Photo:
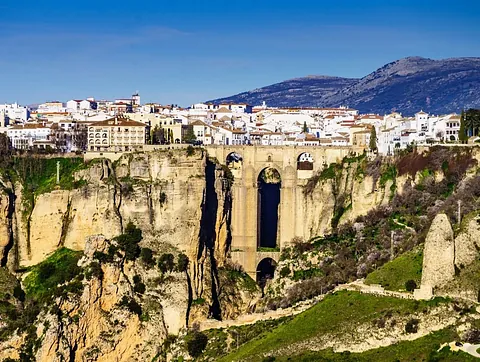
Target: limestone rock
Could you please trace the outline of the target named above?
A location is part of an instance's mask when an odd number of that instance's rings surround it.
[[[435,288],[443,285],[454,278],[455,272],[454,266],[455,254],[455,248],[453,231],[447,215],[443,214],[438,214],[433,221],[425,241],[424,252],[422,276],[421,285]]]
[[[480,219],[477,215],[475,216],[467,216],[465,220],[462,221],[463,228],[464,230],[456,237],[455,242],[455,264],[458,268],[462,268],[473,262],[477,258],[479,254],[480,246]]]

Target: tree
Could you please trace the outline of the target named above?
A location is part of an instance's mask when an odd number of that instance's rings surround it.
[[[140,254],[141,259],[144,264],[148,266],[151,266],[155,264],[155,259],[154,261],[152,250],[149,248],[142,248]]]
[[[463,143],[467,143],[468,138],[467,133],[467,131],[465,127],[465,112],[463,111],[461,112],[460,123],[460,127],[458,137],[460,142]]]
[[[76,148],[79,151],[85,151],[87,148],[88,137],[87,132],[87,127],[83,125],[76,123],[73,128],[72,141],[72,146]]]
[[[307,121],[304,121],[303,128],[302,132],[304,133],[308,133],[308,128],[306,122]]]
[[[193,143],[196,139],[196,137],[194,133],[193,126],[189,125],[187,128],[187,130],[184,135],[183,140],[186,143]]]
[[[405,289],[410,292],[414,291],[417,287],[417,285],[415,281],[410,279],[405,282]]]
[[[378,151],[377,150],[377,141],[376,130],[374,126],[373,126],[371,130],[370,136],[369,147],[372,152]]]
[[[172,272],[174,268],[174,256],[170,253],[166,253],[168,254],[162,254],[159,260],[158,265],[160,271],[164,274],[168,272]]]
[[[177,270],[180,272],[186,272],[188,267],[189,261],[188,257],[185,254],[181,253],[183,254],[179,254],[177,258]]]
[[[207,345],[208,341],[208,337],[204,333],[196,331],[191,334],[192,335],[187,336],[187,349],[189,354],[194,358],[199,357],[202,353]]]
[[[478,130],[480,127],[480,110],[476,109],[469,109],[465,114],[465,126],[468,131],[467,134],[469,136],[477,136],[478,134]]]
[[[60,152],[66,152],[67,150],[67,133],[64,129],[57,125],[56,124],[56,128],[52,127],[51,134],[51,139],[54,145],[55,145],[55,149]]]
[[[126,227],[124,233],[116,237],[115,239],[118,243],[120,249],[124,251],[127,260],[135,260],[140,254],[140,248],[138,245],[142,238],[142,233],[141,229],[137,228],[132,222],[129,222]]]

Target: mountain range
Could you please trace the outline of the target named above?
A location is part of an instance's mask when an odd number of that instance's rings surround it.
[[[387,64],[361,79],[324,76],[308,76],[289,80],[227,97],[212,100],[209,102],[242,102],[254,105],[260,105],[265,101],[268,106],[277,107],[330,107],[347,106],[357,109],[362,113],[371,113],[384,114],[396,111],[406,115],[412,115],[421,110],[434,114],[458,113],[463,109],[480,107],[480,58],[467,57],[436,60],[419,57],[408,57]]]

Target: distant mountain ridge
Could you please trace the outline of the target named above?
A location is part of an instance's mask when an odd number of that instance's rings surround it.
[[[268,106],[279,107],[335,107],[343,105],[358,109],[362,113],[372,113],[385,114],[394,111],[400,112],[406,115],[411,115],[421,110],[435,114],[442,114],[454,112],[460,112],[463,108],[480,107],[480,58],[454,58],[435,60],[419,57],[408,57],[387,64],[366,76],[358,79],[323,76],[310,76],[292,79],[257,89],[214,100],[211,102],[244,102],[254,105],[260,105],[264,100]]]

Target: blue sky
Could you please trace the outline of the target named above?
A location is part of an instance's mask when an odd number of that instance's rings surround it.
[[[24,104],[93,96],[99,99],[125,98],[138,89],[144,102],[153,100],[164,104],[175,103],[186,106],[194,102],[230,95],[292,78],[313,74],[361,78],[384,64],[406,56],[417,55],[436,59],[465,56],[480,56],[480,2],[472,0],[403,0],[376,0],[284,1],[279,0],[211,1],[206,0],[134,1],[102,1],[92,2],[3,0],[0,4],[0,103],[17,101]]]

